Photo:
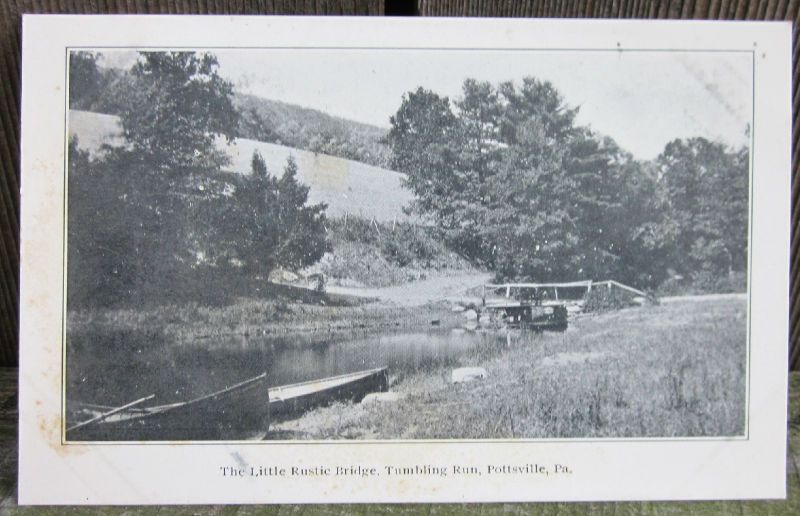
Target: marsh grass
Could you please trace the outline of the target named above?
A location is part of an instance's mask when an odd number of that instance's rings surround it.
[[[564,333],[511,333],[507,349],[499,353],[479,350],[458,360],[461,365],[481,365],[488,370],[490,377],[484,381],[457,385],[449,384],[450,367],[414,374],[396,381],[391,388],[405,395],[402,400],[381,405],[359,406],[340,404],[318,410],[291,424],[293,438],[333,439],[372,438],[386,439],[455,438],[574,438],[739,436],[745,433],[746,371],[746,303],[741,300],[728,299],[688,302],[628,309],[580,318]]]

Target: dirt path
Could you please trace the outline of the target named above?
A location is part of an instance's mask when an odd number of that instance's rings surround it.
[[[464,299],[469,297],[465,292],[471,288],[479,286],[490,281],[492,275],[488,273],[471,273],[467,274],[444,275],[394,286],[381,288],[362,288],[330,286],[326,289],[330,293],[375,298],[386,303],[402,306],[421,306],[431,302],[452,299]]]

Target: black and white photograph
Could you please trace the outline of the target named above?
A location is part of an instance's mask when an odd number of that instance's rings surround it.
[[[751,52],[614,50],[79,48],[68,54],[64,441],[421,440],[747,437],[749,216],[754,59]]]
[[[22,40],[20,270],[19,493],[20,504],[428,503],[748,499],[786,497],[791,144],[791,24],[475,19],[162,16],[25,16]]]

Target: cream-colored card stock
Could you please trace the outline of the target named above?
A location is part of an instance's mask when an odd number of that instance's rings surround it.
[[[460,502],[781,498],[785,496],[791,109],[791,26],[783,23],[169,16],[31,16],[25,16],[23,38],[19,493],[20,504],[159,504],[369,502]]]

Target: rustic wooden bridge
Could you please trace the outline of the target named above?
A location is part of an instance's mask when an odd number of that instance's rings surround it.
[[[568,282],[520,283],[484,284],[482,290],[482,306],[490,308],[506,304],[514,291],[532,291],[532,295],[528,296],[532,304],[544,306],[557,305],[566,306],[569,311],[580,311],[585,303],[586,295],[594,289],[603,288],[610,289],[617,288],[642,298],[647,298],[649,294],[614,280],[595,281],[589,280]],[[498,292],[502,293],[500,299],[495,294],[495,301],[490,300],[487,304],[487,293]],[[561,288],[561,295],[558,293]]]

